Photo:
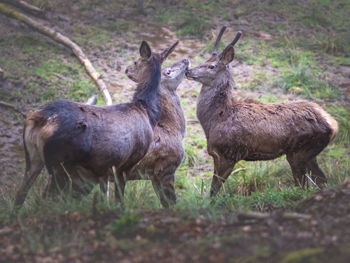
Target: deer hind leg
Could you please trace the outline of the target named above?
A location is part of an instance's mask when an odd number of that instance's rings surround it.
[[[316,183],[316,185],[322,189],[323,187],[324,189],[326,182],[327,184],[327,179],[325,175],[319,166],[317,162],[316,156],[307,163],[307,167],[311,172],[311,176],[312,180]]]
[[[40,173],[44,165],[44,163],[41,158],[40,154],[35,145],[28,145],[27,148],[25,155],[27,164],[25,174],[22,183],[17,191],[15,198],[15,204],[14,202],[15,207],[19,207],[23,204],[28,192],[33,184],[37,177]]]
[[[59,194],[66,190],[70,187],[69,179],[66,174],[66,173],[62,167],[58,165],[58,166],[53,167],[47,166],[50,177],[49,182],[44,193],[44,197],[48,198],[49,197],[53,198],[57,196]]]
[[[218,156],[214,156],[214,173],[211,186],[210,193],[210,197],[215,197],[226,180],[231,173],[234,167],[235,163],[235,162],[226,159]]]
[[[294,154],[287,155],[287,160],[291,168],[295,184],[295,186],[300,186],[298,187],[304,188],[306,183],[305,175],[306,171],[306,163],[304,159],[303,161],[303,156],[294,153]]]
[[[152,184],[157,195],[161,203],[164,208],[168,208],[169,206],[177,204],[176,203],[176,197],[174,185],[174,173],[167,173],[166,175],[153,178],[152,180]]]

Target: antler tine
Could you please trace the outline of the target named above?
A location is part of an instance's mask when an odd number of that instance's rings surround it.
[[[213,56],[216,56],[217,54],[219,44],[223,34],[226,29],[226,26],[223,26],[220,31],[215,43],[214,49],[212,53]]]
[[[223,53],[224,54],[230,47],[234,47],[234,46],[237,42],[241,36],[242,35],[242,31],[238,31],[233,41],[227,46],[226,47],[221,53],[220,55],[221,57]]]
[[[242,31],[238,31],[234,39],[230,44],[229,46],[234,46],[237,42],[241,36],[242,35]]]

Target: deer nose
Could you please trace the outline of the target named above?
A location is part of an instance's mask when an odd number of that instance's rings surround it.
[[[125,73],[126,75],[128,72],[128,68],[126,68]]]
[[[183,63],[186,63],[184,64],[189,65],[189,61],[186,57],[186,59],[183,59]]]

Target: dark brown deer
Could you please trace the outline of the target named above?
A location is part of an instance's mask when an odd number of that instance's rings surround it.
[[[22,205],[31,186],[45,165],[54,183],[49,184],[53,191],[57,189],[66,189],[69,184],[75,192],[85,194],[91,190],[91,185],[85,181],[99,182],[101,178],[106,177],[108,171],[113,165],[116,169],[118,179],[123,177],[123,173],[134,166],[146,153],[153,137],[153,130],[161,116],[161,100],[159,88],[161,71],[161,64],[174,49],[177,43],[162,53],[153,53],[147,42],[143,41],[140,47],[140,59],[136,62],[138,69],[137,76],[140,80],[131,102],[109,106],[94,106],[63,100],[55,101],[42,106],[37,111],[30,113],[25,121],[23,134],[26,162],[26,170],[23,182],[17,192],[15,200],[15,207]]]
[[[185,135],[186,126],[184,113],[181,106],[180,99],[177,93],[177,88],[183,80],[189,65],[189,60],[185,59],[162,70],[160,87],[160,91],[162,104],[162,108],[160,120],[154,129],[154,133],[153,140],[149,148],[147,153],[135,167],[126,174],[125,180],[131,180],[148,179],[152,180],[153,187],[164,208],[176,203],[176,198],[174,186],[174,176],[176,170],[183,160],[184,154],[184,150],[182,141]],[[142,80],[137,78],[135,72],[138,72],[137,67],[129,66],[127,74],[129,78],[139,83]]]
[[[197,102],[197,116],[206,135],[208,153],[214,158],[214,174],[211,187],[210,196],[215,196],[232,171],[235,164],[240,160],[253,161],[274,159],[285,154],[290,165],[296,185],[304,187],[306,171],[311,171],[313,179],[319,187],[323,187],[326,182],[326,177],[318,165],[316,157],[335,137],[338,132],[338,123],[317,104],[305,101],[298,101],[287,103],[275,103],[267,104],[256,101],[238,101],[234,99],[232,91],[233,79],[229,64],[234,58],[234,45],[239,39],[241,32],[239,32],[234,40],[225,48],[221,54],[217,55],[217,44],[215,47],[212,57],[201,65],[188,71],[185,75],[190,79],[200,82],[202,86]],[[216,42],[219,43],[224,27],[220,33]]]

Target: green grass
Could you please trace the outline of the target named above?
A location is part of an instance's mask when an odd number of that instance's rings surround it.
[[[340,90],[330,84],[325,80],[321,78],[319,74],[311,70],[308,65],[303,64],[299,64],[294,67],[290,67],[283,70],[281,75],[275,80],[274,85],[276,87],[282,89],[283,93],[293,93],[297,95],[302,95],[308,99],[320,98],[326,100],[340,100]]]

